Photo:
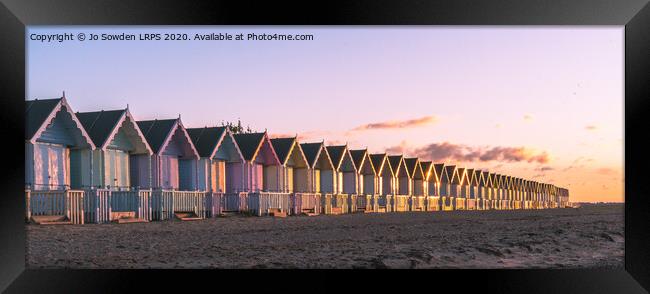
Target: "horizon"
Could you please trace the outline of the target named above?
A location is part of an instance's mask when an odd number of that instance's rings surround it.
[[[623,27],[573,28],[389,27],[364,28],[264,27],[47,27],[27,27],[27,100],[54,98],[63,92],[75,112],[121,109],[127,106],[137,120],[176,118],[180,113],[185,127],[199,127],[240,120],[258,132],[267,129],[270,136],[297,136],[301,143],[325,141],[328,145],[349,143],[351,149],[368,148],[370,153],[401,153],[437,163],[448,163],[552,184],[569,189],[571,202],[601,202],[624,203],[623,152]],[[251,32],[305,33],[314,35],[314,41],[176,42],[72,42],[48,43],[28,40],[31,33],[54,33],[63,31],[106,32],[220,32],[224,33]]]

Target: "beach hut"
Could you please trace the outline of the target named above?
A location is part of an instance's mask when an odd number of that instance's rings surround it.
[[[446,166],[447,172],[450,176],[450,182],[451,186],[450,195],[453,198],[451,202],[454,210],[465,210],[465,199],[462,194],[462,182],[464,178],[464,169],[460,169],[455,166]]]
[[[153,153],[130,111],[126,109],[89,112],[77,112],[76,115],[96,147],[90,154],[74,153],[70,160],[82,162],[81,165],[89,167],[80,176],[71,179],[80,181],[74,185],[86,188],[85,217],[87,222],[101,223],[111,221],[125,222],[146,221],[151,220],[150,202],[151,192],[149,188],[150,157]]]
[[[200,191],[198,185],[198,165],[199,155],[179,117],[175,119],[151,120],[137,121],[138,126],[143,134],[153,153],[150,157],[146,155],[138,155],[131,158],[132,167],[138,167],[138,176],[133,178],[142,179],[150,178],[150,182],[138,181],[137,185],[142,188],[152,188],[151,203],[152,219],[158,220],[171,219],[175,216],[180,219],[192,219],[204,217],[209,209],[206,205],[206,191]],[[139,168],[150,164],[151,169]]]
[[[334,166],[323,142],[316,143],[304,143],[300,144],[302,150],[306,158],[308,165],[308,173],[309,193],[294,193],[293,204],[294,214],[305,213],[320,213],[324,210],[331,210],[332,196],[334,192]],[[326,203],[330,203],[328,207],[322,205]],[[309,202],[316,199],[316,202]]]
[[[466,206],[468,210],[477,210],[477,191],[478,189],[477,176],[478,171],[471,169],[466,170],[468,188],[468,192],[466,202]]]
[[[410,211],[426,211],[425,199],[424,180],[425,176],[422,167],[418,158],[405,158],[404,161],[405,165],[411,176],[411,194],[409,198],[410,200]]]
[[[439,206],[439,177],[434,167],[433,163],[429,161],[425,161],[420,163],[425,176],[424,181],[425,207],[425,211],[436,211],[440,209]]]
[[[524,207],[524,190],[525,186],[524,181],[526,181],[522,178],[518,178],[517,181],[517,195],[518,209],[523,209]]]
[[[501,186],[500,176],[499,174],[491,173],[490,172],[492,183],[492,198],[491,200],[493,209],[500,209],[501,193],[500,184]]]
[[[440,177],[440,204],[441,210],[453,210],[455,198],[452,194],[456,192],[452,190],[452,178],[456,171],[456,167],[451,165],[444,165]],[[435,168],[438,165],[434,165]]]
[[[357,171],[358,180],[357,195],[355,204],[357,211],[370,212],[375,212],[377,203],[377,180],[375,168],[366,148],[361,150],[350,150],[354,165]]]
[[[25,116],[25,177],[26,217],[28,221],[58,223],[84,223],[84,212],[83,208],[84,194],[81,184],[84,177],[90,178],[91,162],[90,155],[95,146],[63,95],[63,98],[30,100],[26,101]],[[71,160],[71,158],[84,156],[86,160]]]
[[[514,183],[513,179],[515,179],[511,176],[507,175],[505,177],[506,184],[505,195],[505,209],[512,209],[513,203],[514,187]]]
[[[206,191],[207,203],[208,211],[210,216],[215,216],[223,213],[224,197],[225,193],[237,193],[241,188],[242,166],[244,161],[243,156],[237,145],[231,132],[227,127],[206,127],[202,128],[188,128],[187,131],[200,157],[198,161],[198,190]]]
[[[487,197],[486,192],[486,177],[487,173],[481,170],[477,170],[475,171],[476,177],[476,193],[477,209],[479,210],[483,210],[488,209],[488,205],[486,205],[486,201]]]
[[[227,203],[224,208],[230,211],[231,207],[236,208],[239,203],[239,210],[248,211],[256,215],[279,215],[289,213],[290,207],[290,193],[282,192],[280,182],[283,178],[278,168],[281,164],[280,160],[268,136],[267,132],[259,133],[233,134],[235,142],[241,151],[244,159],[242,178],[242,190],[232,198],[230,192],[223,197]],[[243,204],[243,198],[247,198],[246,205]],[[232,207],[229,203],[233,203]]]
[[[459,179],[458,189],[457,196],[458,207],[455,209],[467,209],[467,201],[469,194],[469,176],[466,168],[457,168],[457,171]]]
[[[533,181],[529,180],[525,180],[524,200],[524,209],[532,209],[532,204],[533,186]]]
[[[272,145],[281,162],[277,167],[279,175],[278,183],[280,185],[274,189],[281,192],[290,193],[290,209],[295,214],[303,214],[301,213],[315,214],[316,210],[315,203],[320,203],[320,199],[319,195],[309,193],[311,189],[310,184],[310,168],[304,153],[296,137],[292,138],[277,138],[271,139]],[[312,209],[303,211],[303,202]]]
[[[443,163],[434,164],[434,162],[432,169],[433,174],[430,180],[428,192],[429,197],[434,196],[432,197],[437,197],[438,201],[437,202],[437,209],[435,208],[434,203],[431,203],[430,208],[432,210],[438,210],[442,210],[443,196],[446,196],[449,190],[446,183],[444,186],[445,189],[443,190],[442,176],[446,173],[446,170]]]
[[[335,188],[335,193],[332,198],[331,211],[332,214],[349,213],[349,199],[355,197],[357,189],[357,180],[358,182],[357,172],[347,145],[339,145],[337,146],[327,146],[326,148],[328,153],[334,164],[336,177],[334,178]]]
[[[401,212],[409,210],[409,203],[408,203],[411,192],[411,187],[410,176],[407,167],[405,166],[404,159],[402,155],[391,155],[393,156],[388,156],[388,160],[393,170],[394,176],[393,180],[395,189],[393,197],[392,207],[394,212]]]
[[[385,153],[381,154],[371,154],[370,157],[374,167],[377,179],[377,192],[378,196],[377,201],[377,212],[388,212],[392,211],[391,202],[392,204],[392,197],[395,190],[394,183],[394,176],[392,168]]]

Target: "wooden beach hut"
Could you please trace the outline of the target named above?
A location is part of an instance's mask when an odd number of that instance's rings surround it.
[[[223,213],[224,195],[227,193],[237,194],[242,188],[241,186],[242,168],[244,160],[242,154],[234,140],[233,134],[229,131],[227,127],[206,127],[202,128],[188,128],[187,131],[200,157],[198,161],[198,190],[202,191],[206,191],[207,204],[209,216],[215,216]]]
[[[357,172],[347,145],[339,145],[337,146],[327,146],[326,148],[335,167],[335,193],[332,198],[331,211],[332,214],[349,213],[349,199],[355,197],[357,189],[357,180],[358,182]]]
[[[201,218],[206,216],[208,208],[205,201],[206,195],[205,191],[198,190],[198,165],[199,155],[180,118],[170,119],[137,121],[138,126],[146,139],[153,153],[151,157],[144,155],[132,156],[131,161],[132,167],[138,167],[139,175],[133,179],[142,179],[151,178],[149,182],[138,180],[137,185],[142,188],[152,188],[151,201],[152,219],[159,220],[171,219],[175,216],[181,220]],[[148,170],[139,168],[150,163],[152,167]]]
[[[466,172],[467,176],[468,192],[466,202],[466,208],[469,210],[477,210],[477,191],[478,189],[477,176],[478,171],[471,169],[467,169]]]
[[[391,212],[392,210],[391,204],[393,195],[395,190],[394,183],[394,176],[392,168],[385,153],[381,154],[371,154],[370,157],[374,167],[377,179],[377,190],[376,194],[378,194],[377,203],[377,212]]]
[[[492,198],[491,200],[493,209],[500,209],[501,193],[500,184],[501,186],[500,175],[495,173],[490,173],[492,182]]]
[[[391,204],[393,211],[398,212],[409,211],[409,203],[408,203],[411,192],[411,187],[410,176],[407,167],[405,166],[404,159],[402,155],[393,155],[388,157],[389,163],[393,170],[394,176],[393,180],[394,182],[395,192],[393,196],[393,201]]]
[[[430,208],[432,210],[442,210],[443,196],[447,196],[449,189],[447,184],[443,185],[442,180],[443,176],[446,172],[444,165],[444,163],[440,163],[436,164],[434,162],[432,169],[433,174],[430,180],[428,194],[430,198],[432,194],[434,198],[437,197],[437,209],[435,208],[434,203],[431,203]]]
[[[476,193],[477,209],[480,210],[484,210],[488,209],[488,205],[486,203],[487,196],[486,193],[486,175],[487,173],[481,170],[477,170],[475,171],[476,177],[476,186],[477,188]]]
[[[420,163],[424,174],[425,175],[424,180],[425,207],[425,211],[435,211],[439,210],[439,191],[437,191],[439,184],[439,177],[437,174],[433,163],[429,161],[425,161]]]
[[[230,203],[239,204],[239,210],[248,211],[258,216],[265,215],[286,215],[290,209],[290,193],[282,192],[280,185],[281,176],[278,168],[281,164],[280,160],[268,136],[267,132],[259,133],[233,134],[235,142],[241,151],[244,159],[242,178],[243,180],[243,188],[240,193],[236,194],[237,198],[230,196],[233,195],[229,193],[223,197],[228,202],[224,207],[230,211],[232,206],[236,209],[237,205],[230,205]],[[243,199],[247,199],[244,205]]]
[[[280,165],[277,166],[279,177],[278,181],[279,185],[276,190],[286,193],[290,193],[289,197],[290,201],[290,209],[293,214],[301,214],[305,213],[309,215],[316,214],[317,207],[313,204],[320,203],[320,195],[311,193],[310,180],[310,168],[303,150],[296,137],[292,138],[275,138],[271,140],[272,145],[280,160]],[[303,207],[303,203],[308,205]]]
[[[425,198],[424,182],[425,176],[422,167],[418,158],[405,158],[404,161],[405,165],[411,176],[411,193],[409,198],[410,206],[411,211],[426,211]]]
[[[523,209],[524,200],[523,199],[524,179],[520,178],[516,178],[516,201],[515,208],[518,209]]]
[[[355,206],[357,211],[368,212],[375,212],[377,204],[377,183],[378,181],[376,175],[375,168],[369,155],[367,149],[362,149],[360,150],[350,150],[350,153],[357,171],[358,181],[358,186]]]
[[[441,210],[453,210],[455,205],[455,195],[456,191],[452,187],[452,179],[456,171],[456,167],[452,165],[444,165],[440,176],[441,180],[440,189],[440,204]]]
[[[505,209],[512,209],[513,204],[514,186],[513,177],[506,174],[505,179],[506,183],[505,194]]]
[[[85,216],[87,222],[101,223],[110,221],[127,222],[147,221],[151,220],[150,202],[151,192],[149,188],[150,158],[153,153],[130,111],[126,109],[89,112],[77,112],[76,115],[97,148],[88,154],[80,153],[73,154],[71,161],[80,161],[82,166],[87,166],[89,170],[84,170],[80,177],[75,177],[77,186],[81,186],[86,189]]]
[[[460,169],[455,166],[446,166],[447,172],[450,176],[450,182],[451,186],[450,195],[453,199],[451,200],[452,206],[452,210],[465,210],[465,199],[462,194],[462,183],[464,176],[464,168],[462,174]]]
[[[308,164],[308,177],[309,193],[294,193],[292,205],[294,210],[294,214],[305,213],[309,214],[314,213],[318,214],[331,209],[332,197],[334,193],[334,166],[323,142],[316,143],[304,143],[300,144]],[[325,207],[326,202],[330,204],[329,207]],[[315,202],[309,202],[315,199],[319,200]]]
[[[466,204],[467,206],[467,201],[469,193],[469,177],[466,168],[457,168],[457,171],[459,179],[458,189],[457,196],[457,209],[467,209]]]
[[[25,177],[26,217],[28,221],[34,221],[38,223],[84,223],[84,211],[83,207],[84,195],[81,184],[83,177],[90,177],[91,163],[90,155],[95,146],[63,95],[63,98],[29,100],[25,102]],[[87,157],[84,161],[70,159],[83,156]]]

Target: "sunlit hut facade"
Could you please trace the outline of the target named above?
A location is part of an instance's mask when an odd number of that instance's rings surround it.
[[[492,195],[491,201],[491,205],[492,209],[499,209],[500,194],[499,187],[500,186],[499,175],[494,173],[490,173],[491,183],[491,197]]]
[[[452,194],[452,177],[455,172],[455,166],[450,166],[444,165],[440,177],[440,204],[441,210],[453,210],[455,198]],[[434,168],[439,165],[437,163]]]
[[[411,176],[411,183],[410,206],[410,211],[425,211],[426,209],[425,199],[424,180],[425,176],[419,160],[418,158],[405,158],[404,160],[406,168]]]
[[[83,171],[82,176],[73,178],[73,180],[81,181],[74,186],[93,187],[86,191],[86,222],[100,223],[115,220],[121,221],[150,220],[149,205],[151,195],[150,184],[151,157],[153,153],[146,140],[130,112],[128,109],[90,112],[77,112],[76,115],[97,148],[91,152],[92,156],[83,152],[71,154],[71,161],[79,161],[81,165],[90,168]]]
[[[454,166],[447,166],[448,170],[447,171],[451,176],[450,180],[451,184],[451,192],[450,194],[453,198],[452,202],[453,210],[465,210],[465,199],[462,194],[462,183],[464,179],[465,175],[464,169]],[[450,169],[449,167],[454,167]]]
[[[199,155],[179,117],[175,119],[137,121],[138,126],[145,137],[153,153],[150,159],[143,156],[133,156],[132,161],[134,166],[145,166],[149,160],[152,165],[149,174],[143,169],[139,169],[141,178],[151,177],[150,183],[137,183],[140,187],[152,188],[152,218],[158,220],[170,219],[175,216],[182,219],[186,217],[193,218],[206,216],[208,207],[204,207],[205,201],[205,191],[200,191],[198,185],[198,163]]]
[[[393,180],[395,183],[395,193],[393,196],[393,200],[392,205],[393,211],[399,212],[404,211],[408,211],[409,209],[410,186],[411,186],[410,180],[410,176],[402,155],[392,155],[388,156],[388,160],[393,170],[394,175]]]
[[[482,171],[480,170],[476,170],[475,172],[477,180],[476,181],[477,190],[476,194],[477,204],[477,209],[482,210],[488,209],[489,207],[486,200],[487,200],[487,187],[486,178],[487,172]]]
[[[306,143],[300,144],[302,150],[306,158],[308,165],[308,179],[309,193],[302,193],[298,194],[294,193],[294,200],[293,204],[294,214],[305,213],[324,213],[324,209],[331,209],[331,199],[334,192],[334,165],[322,141],[317,143]],[[326,208],[324,203],[330,203],[330,207]],[[311,200],[316,200],[317,202],[312,203]]]
[[[234,208],[245,211],[249,211],[257,215],[266,215],[272,213],[288,213],[290,208],[289,197],[289,193],[280,191],[279,182],[280,177],[278,167],[281,163],[272,145],[267,133],[257,133],[233,134],[235,142],[239,148],[244,158],[242,183],[243,193],[239,193],[237,198],[231,197],[229,193],[224,198],[228,203],[225,208],[230,211]],[[248,200],[244,204],[244,199]]]
[[[476,210],[477,208],[477,198],[476,200],[478,187],[477,184],[477,178],[476,174],[479,172],[473,169],[467,169],[466,172],[467,175],[468,191],[466,202],[466,206],[468,210]]]
[[[369,212],[374,212],[376,207],[377,195],[376,191],[377,189],[377,179],[375,173],[375,168],[369,155],[367,149],[362,149],[360,150],[350,150],[350,153],[357,171],[358,181],[357,194],[355,206],[358,211]]]
[[[71,189],[80,189],[83,177],[90,177],[88,171],[92,169],[89,165],[91,160],[90,155],[95,146],[63,96],[62,98],[26,101],[25,113],[26,117],[25,140],[25,167],[27,219],[39,222],[34,218],[49,217],[56,221],[65,221],[75,223],[83,223],[83,197],[84,191]],[[87,161],[72,161],[71,156],[87,156]],[[83,167],[84,162],[88,165]]]
[[[383,154],[371,154],[370,157],[374,167],[377,179],[377,190],[376,194],[378,194],[377,203],[377,212],[388,212],[392,211],[392,207],[391,207],[393,191],[395,190],[393,177],[394,178],[393,172],[387,156],[384,152]]]
[[[517,203],[517,209],[523,209],[524,205],[524,179],[520,178],[517,178],[517,187],[516,185],[517,197],[516,199]]]
[[[457,170],[459,177],[459,183],[458,198],[457,202],[461,202],[463,204],[458,204],[457,206],[462,208],[463,209],[467,209],[467,201],[469,198],[469,181],[470,177],[468,171],[468,169],[464,168],[457,168]]]
[[[439,191],[437,191],[437,187],[439,187],[439,177],[436,171],[432,162],[428,161],[420,163],[424,174],[424,180],[425,200],[425,211],[436,211],[440,210],[439,203]]]
[[[226,193],[236,193],[242,190],[242,168],[244,160],[242,154],[234,140],[234,137],[227,127],[206,127],[202,128],[188,128],[187,131],[196,149],[200,156],[198,163],[198,189],[207,192],[209,212],[212,216],[217,215],[223,212],[222,199]]]
[[[326,148],[334,164],[335,170],[334,185],[335,183],[335,193],[332,198],[331,213],[335,214],[346,213],[349,211],[348,201],[350,194],[355,195],[357,187],[357,172],[348,149],[347,145],[341,145],[337,146],[327,146]]]
[[[512,209],[513,205],[514,193],[514,179],[512,176],[506,175],[505,179],[506,181],[506,199],[505,205],[506,209]]]
[[[290,201],[290,210],[295,213],[303,213],[301,199],[312,205],[320,201],[318,196],[310,193],[310,183],[309,179],[310,175],[308,162],[302,149],[296,137],[292,138],[277,138],[271,139],[272,146],[278,156],[281,164],[276,167],[278,170],[278,186],[270,189],[286,193],[290,193],[289,197]],[[312,207],[314,211],[309,211],[309,213],[315,213],[316,207]],[[273,186],[272,182],[269,186]]]

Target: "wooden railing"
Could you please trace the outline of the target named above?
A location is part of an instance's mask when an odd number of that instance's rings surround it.
[[[272,192],[254,192],[248,194],[248,210],[259,216],[263,215],[267,215],[271,209],[278,209],[284,212],[289,212],[290,208],[290,193]]]
[[[248,202],[247,200],[248,196],[248,192],[239,192],[235,193],[227,193],[223,194],[222,203],[222,211],[227,211],[232,212],[234,211],[239,212],[248,211]]]
[[[459,197],[455,197],[455,204],[454,209],[457,210],[465,210],[466,208],[466,198]]]
[[[410,210],[413,211],[425,211],[426,209],[425,200],[425,196],[410,196],[409,200],[410,202]]]
[[[409,211],[409,200],[410,196],[406,195],[394,195],[393,199],[392,208],[393,206],[393,211],[398,212],[402,212]]]
[[[65,190],[37,191],[25,190],[26,194],[26,216],[28,221],[34,216],[57,215],[66,217],[74,224],[84,224],[84,190]]]
[[[206,192],[206,217],[214,217],[220,215],[223,211],[223,197],[224,193],[218,192]]]
[[[379,195],[377,198],[377,210],[380,212],[389,212],[393,211],[392,208],[392,195]]]
[[[106,223],[111,221],[112,206],[111,191],[104,189],[94,189],[90,190],[86,190],[86,194],[84,200],[84,209],[85,221],[89,223]]]
[[[438,196],[427,196],[426,199],[426,211],[437,211],[441,210],[440,205],[440,197]]]
[[[347,213],[349,210],[348,202],[349,196],[348,194],[333,194],[332,197],[332,208],[335,208],[341,212],[338,213]],[[334,213],[334,211],[330,209],[330,213]]]
[[[363,210],[369,212],[374,212],[375,210],[375,197],[372,196],[374,195],[357,195],[356,198],[356,206],[357,210]]]
[[[477,208],[477,200],[472,198],[467,198],[466,203],[466,209],[469,210],[476,210]]]
[[[348,213],[353,213],[357,212],[357,201],[358,195],[356,194],[348,194],[347,201],[347,210],[344,211]]]
[[[321,212],[321,193],[293,193],[291,196],[291,204],[292,214],[297,215],[302,214],[306,210],[313,211],[313,213],[320,214]]]

